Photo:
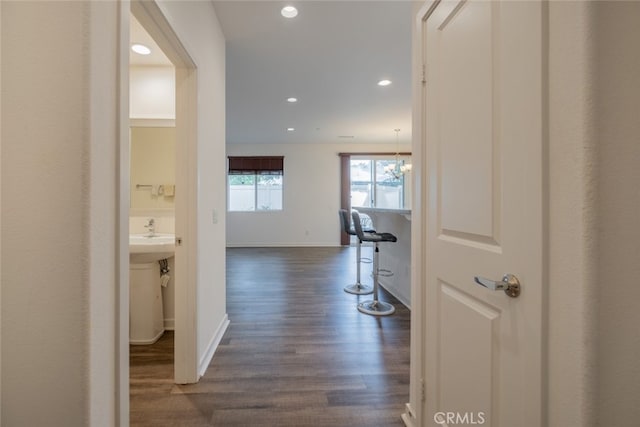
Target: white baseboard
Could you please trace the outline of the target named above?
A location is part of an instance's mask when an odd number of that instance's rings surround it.
[[[227,329],[230,322],[226,313],[225,315],[209,343],[202,357],[199,362],[198,371],[198,376],[202,377],[206,371],[221,340],[223,336]]]
[[[164,321],[164,328],[165,330],[174,331],[175,329],[175,319],[173,318],[165,318]]]

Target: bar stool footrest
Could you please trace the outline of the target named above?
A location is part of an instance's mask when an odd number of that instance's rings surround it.
[[[394,276],[394,274],[391,270],[385,269],[378,269],[378,276],[383,277],[390,277]]]
[[[372,258],[365,257],[361,257],[360,260],[361,263],[367,264],[371,264],[373,262]]]
[[[358,310],[363,313],[375,316],[385,316],[393,314],[395,312],[395,308],[392,304],[385,302],[377,300],[369,300],[358,304]]]
[[[371,286],[363,285],[360,283],[354,283],[356,284],[349,285],[344,288],[344,291],[351,294],[360,295],[366,295],[371,294],[373,293],[373,289]]]

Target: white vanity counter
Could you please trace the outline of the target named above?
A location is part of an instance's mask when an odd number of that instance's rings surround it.
[[[394,243],[380,243],[380,268],[389,269],[395,274],[390,277],[380,277],[380,284],[406,306],[411,308],[411,211],[404,209],[389,209],[354,207],[357,211],[370,215],[376,232],[386,232],[394,234],[398,240]]]

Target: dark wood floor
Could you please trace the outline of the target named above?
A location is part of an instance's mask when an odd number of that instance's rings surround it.
[[[381,299],[394,303],[398,311],[390,317],[378,318],[359,313],[356,308],[357,301],[371,298],[347,294],[341,289],[355,279],[355,248],[229,248],[227,252],[227,309],[231,323],[206,373],[197,385],[181,386],[173,384],[173,334],[168,332],[156,345],[131,347],[131,426],[150,426],[403,426],[400,416],[409,397],[409,351],[410,315],[408,310],[390,295],[382,292]],[[363,264],[363,282],[370,283],[370,265]]]

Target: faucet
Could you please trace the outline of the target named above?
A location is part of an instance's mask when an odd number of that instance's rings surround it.
[[[149,218],[147,221],[147,222],[144,227],[147,228],[148,232],[147,236],[150,237],[154,236],[155,234],[155,222],[154,218]]]

